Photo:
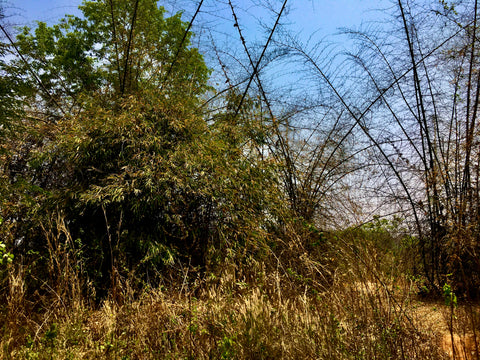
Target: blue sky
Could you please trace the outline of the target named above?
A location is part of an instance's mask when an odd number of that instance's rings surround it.
[[[346,27],[357,26],[363,21],[369,21],[374,20],[378,13],[370,10],[388,6],[389,2],[384,0],[290,0],[289,4],[291,9],[288,19],[294,23],[294,28],[304,32],[311,32],[315,30],[320,30],[323,35],[333,34],[338,27]],[[54,23],[66,13],[72,14],[79,14],[77,5],[81,4],[81,0],[7,0],[7,13],[16,15],[11,18],[11,22],[18,25],[34,25],[34,20],[46,21],[48,23]],[[179,4],[178,10],[182,4],[194,4],[198,1],[180,1],[170,0],[166,6],[168,10],[169,4]],[[235,4],[247,6],[248,1],[236,0]]]
[[[26,25],[33,26],[35,20],[44,21],[48,23],[54,23],[65,14],[79,14],[78,9],[78,5],[82,2],[75,0],[7,0],[7,14],[14,14],[14,16],[11,20],[11,22],[17,25]]]
[[[282,19],[282,24],[293,34],[297,35],[302,42],[308,42],[313,35],[312,44],[326,38],[343,47],[349,47],[344,38],[332,36],[340,27],[358,28],[362,23],[367,24],[382,19],[385,14],[378,9],[387,8],[392,4],[387,0],[289,0],[289,10]],[[227,66],[234,68],[238,58],[244,64],[248,63],[232,20],[231,12],[225,0],[204,0],[202,12],[197,18],[193,30],[197,35],[198,46],[205,57],[208,65],[215,69],[217,63],[217,59],[211,49],[210,33],[214,37],[217,44],[221,49],[225,49],[223,60]],[[77,8],[83,0],[4,0],[7,4],[7,15],[12,15],[7,20],[9,24],[35,26],[35,20],[45,21],[50,24],[54,24],[67,13],[81,15]],[[262,11],[261,7],[251,5],[272,2],[278,11],[283,1],[279,0],[232,0],[236,7],[240,25],[249,48],[256,44],[262,47],[268,34],[259,24],[259,17],[270,30],[275,20],[275,14]],[[280,85],[286,87],[293,83],[297,89],[302,89],[300,82],[305,79],[298,69],[291,64],[285,65],[280,63],[276,67],[270,68],[269,72],[264,78],[265,82],[270,81],[272,86]],[[189,22],[199,0],[165,0],[160,2],[170,13],[185,9],[184,20]],[[212,82],[216,82],[215,77],[212,75]]]

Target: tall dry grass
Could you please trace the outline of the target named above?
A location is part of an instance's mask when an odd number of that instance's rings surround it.
[[[43,279],[43,287],[36,293],[26,288],[29,273],[19,261],[4,271],[8,281],[7,305],[2,308],[3,325],[0,350],[0,357],[6,359],[348,359],[452,359],[461,359],[462,345],[469,359],[478,359],[477,340],[479,314],[475,307],[459,306],[455,308],[418,299],[416,280],[404,275],[396,259],[368,244],[358,242],[348,235],[323,241],[321,245],[308,243],[300,236],[292,237],[276,250],[260,260],[248,255],[240,260],[234,256],[204,276],[179,276],[179,282],[166,288],[146,289],[135,297],[127,279],[119,282],[115,297],[111,296],[97,304],[89,298],[93,295],[78,290],[89,286],[82,277],[81,266],[75,262],[75,255],[67,245],[70,240],[60,220],[59,225],[46,231],[50,249],[50,279]],[[444,330],[453,336],[468,335],[463,342],[455,342],[450,353]],[[429,321],[425,319],[432,313],[440,315]],[[181,274],[189,275],[182,266]]]

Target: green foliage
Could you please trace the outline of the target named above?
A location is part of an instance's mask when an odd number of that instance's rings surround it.
[[[362,247],[374,246],[377,249],[387,253],[397,253],[412,243],[412,239],[405,235],[408,233],[403,226],[403,219],[396,217],[389,219],[374,215],[372,220],[358,227],[348,229],[343,233],[355,236],[360,244],[364,240]]]
[[[0,265],[9,264],[10,264],[13,262],[14,256],[13,254],[7,251],[6,246],[4,242],[0,241]],[[3,219],[1,217],[0,219],[0,227],[1,227],[3,223]]]
[[[188,34],[186,40],[182,43],[187,24],[181,20],[181,13],[169,18],[164,17],[164,9],[153,0],[143,0],[138,2],[138,8],[134,12],[134,1],[110,1],[85,1],[81,7],[83,18],[68,16],[52,27],[40,21],[33,32],[28,27],[24,27],[17,37],[17,47],[23,58],[15,58],[3,66],[11,79],[23,79],[22,84],[27,91],[23,94],[30,104],[36,103],[40,106],[46,106],[53,118],[81,109],[85,99],[93,95],[97,97],[101,94],[106,101],[112,96],[132,94],[147,89],[151,90],[161,88],[166,96],[183,98],[187,103],[206,91],[209,71],[197,49],[189,47],[192,34]]]
[[[9,144],[10,155],[5,160],[5,205],[0,209],[9,226],[10,242],[20,244],[18,251],[27,252],[33,248],[45,262],[51,254],[45,239],[46,234],[55,233],[60,224],[55,219],[65,219],[67,238],[78,239],[82,249],[72,249],[93,285],[101,296],[113,286],[116,274],[136,273],[140,281],[154,281],[161,273],[182,261],[199,266],[213,265],[226,256],[228,248],[241,257],[249,253],[264,253],[265,241],[282,206],[278,189],[275,162],[258,156],[260,147],[265,145],[265,131],[260,122],[261,112],[256,103],[248,99],[240,112],[235,114],[240,95],[233,92],[225,96],[226,111],[207,121],[199,108],[201,96],[209,89],[207,82],[209,71],[197,49],[190,47],[191,33],[182,41],[187,24],[181,21],[181,13],[165,19],[165,11],[152,0],[123,1],[108,2],[85,1],[81,8],[84,18],[68,16],[52,27],[40,22],[34,32],[25,27],[18,36],[17,45],[27,62],[14,58],[5,70],[14,75],[25,74],[22,78],[29,91],[20,95],[31,103],[32,113],[42,108],[41,123],[29,115],[24,118],[25,134],[16,142]]]
[[[14,129],[18,129],[19,125],[14,121],[23,115],[22,107],[24,103],[18,95],[27,91],[20,78],[9,72],[9,67],[4,59],[10,52],[9,48],[6,44],[0,43],[0,112],[3,116],[0,116],[0,157],[7,150],[3,143],[7,139],[14,135]]]
[[[164,17],[165,10],[157,5],[157,1],[149,0],[139,1],[136,9],[134,0],[114,0],[110,2],[98,1],[87,1],[80,7],[86,19],[86,23],[83,28],[90,34],[95,34],[95,43],[102,46],[96,45],[94,52],[100,59],[104,60],[103,68],[105,72],[105,76],[116,90],[122,93],[129,93],[141,90],[146,88],[151,90],[161,88],[172,96],[179,96],[185,100],[201,94],[205,91],[209,72],[196,48],[189,48],[192,34],[188,33],[185,40],[182,44],[182,39],[188,25],[181,20],[181,12],[169,18]],[[133,23],[134,32],[130,32]]]
[[[13,263],[14,255],[6,251],[6,245],[2,242],[0,242],[0,265]]]
[[[443,295],[445,302],[446,306],[453,307],[451,308],[457,307],[457,298],[450,284],[445,283],[443,287]]]

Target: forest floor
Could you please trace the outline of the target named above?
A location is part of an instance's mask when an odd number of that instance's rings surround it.
[[[479,314],[480,306],[477,305],[472,308],[472,305],[460,304],[454,309],[447,307],[443,301],[433,301],[417,300],[413,306],[413,312],[417,326],[425,331],[430,332],[437,341],[439,346],[451,359],[464,360],[471,360],[478,359],[478,342],[474,341],[478,338],[478,333],[475,333],[469,325],[464,323],[475,314]]]

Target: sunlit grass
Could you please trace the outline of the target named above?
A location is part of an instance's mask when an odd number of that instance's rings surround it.
[[[77,292],[64,292],[70,299],[58,297],[60,289],[46,291],[36,299],[36,303],[24,296],[24,278],[26,274],[11,265],[8,278],[9,296],[1,315],[5,320],[1,342],[1,358],[24,359],[317,359],[450,359],[453,355],[448,336],[453,335],[457,359],[474,359],[479,313],[477,308],[460,305],[453,310],[440,301],[422,300],[418,295],[418,281],[400,273],[393,274],[371,246],[366,253],[345,240],[332,245],[329,252],[337,256],[327,284],[317,255],[300,254],[294,244],[284,258],[274,257],[258,261],[251,259],[242,264],[227,263],[203,277],[184,277],[170,287],[146,289],[134,296],[127,280],[120,283],[116,299],[111,296],[96,304]],[[454,311],[452,333],[449,327],[450,311]]]

